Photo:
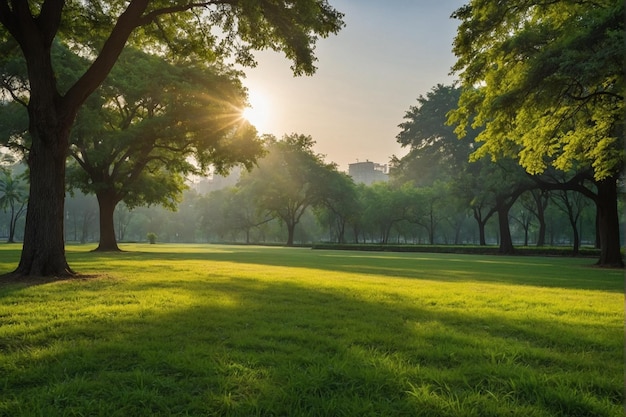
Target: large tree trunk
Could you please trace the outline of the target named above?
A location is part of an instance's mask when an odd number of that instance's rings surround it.
[[[64,234],[65,164],[69,148],[69,134],[77,112],[84,101],[100,84],[111,70],[132,31],[140,22],[140,18],[148,4],[147,0],[130,2],[126,10],[120,18],[93,64],[62,97],[57,90],[56,75],[52,65],[51,47],[60,23],[65,1],[47,1],[36,18],[31,15],[31,11],[25,2],[12,2],[19,5],[3,11],[0,15],[0,22],[16,40],[25,56],[30,90],[28,103],[29,131],[32,142],[29,151],[28,162],[30,173],[30,188],[24,236],[24,243],[20,262],[13,274],[36,276],[66,276],[74,274],[65,259]]]
[[[51,108],[46,111],[51,114],[48,120],[43,120],[43,128],[31,128],[32,143],[29,155],[28,162],[30,173],[30,184],[29,201],[27,209],[23,248],[19,265],[15,271],[17,275],[32,276],[68,276],[74,274],[66,261],[64,243],[64,227],[65,167],[66,155],[68,148],[67,135],[63,130],[55,127],[55,123],[45,123],[54,118],[55,109]]]
[[[36,29],[42,29],[42,25],[23,31],[17,30],[13,33],[20,35],[19,43],[25,54],[30,84],[30,95],[28,104],[29,128],[31,143],[28,156],[28,162],[30,174],[30,187],[24,236],[24,242],[20,262],[14,273],[18,275],[41,276],[67,276],[73,274],[65,258],[64,233],[65,164],[69,146],[69,134],[76,112],[62,107],[61,98],[56,89],[56,80],[50,54],[53,32],[36,33]],[[55,27],[53,22],[46,22],[52,24],[49,28]]]
[[[601,254],[597,264],[601,266],[616,267],[623,267],[624,265],[620,249],[619,218],[617,204],[617,178],[613,177],[605,180],[596,182],[597,188],[597,198],[598,226]]]
[[[498,210],[498,221],[499,225],[500,237],[499,253],[504,254],[514,254],[514,249],[511,236],[508,216],[509,210],[509,206],[501,206]]]
[[[120,200],[113,192],[106,190],[96,193],[99,206],[99,217],[100,233],[99,244],[95,251],[120,251],[117,243],[114,225],[114,212],[116,207]]]

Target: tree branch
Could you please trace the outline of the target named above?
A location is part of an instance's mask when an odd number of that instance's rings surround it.
[[[28,103],[18,97],[13,90],[13,89],[6,80],[2,80],[1,84],[7,91],[14,101],[18,103],[27,108],[28,107]]]
[[[10,8],[7,0],[2,0],[0,3],[0,24],[6,27],[9,32],[13,35],[15,35],[16,27],[17,25],[16,18]]]
[[[227,4],[234,5],[238,3],[238,0],[213,0],[203,2],[191,3],[182,5],[167,7],[156,9],[148,13],[141,18],[140,25],[143,26],[153,22],[157,17],[164,15],[188,11],[195,8],[205,8],[214,5],[223,4]]]
[[[45,45],[51,45],[53,40],[55,37],[61,22],[62,12],[65,5],[65,0],[46,0],[41,7],[41,9],[38,17],[34,19],[36,24],[40,30],[40,35]]]
[[[568,92],[566,92],[566,96],[571,99],[577,101],[586,101],[592,98],[599,96],[606,95],[615,98],[619,100],[623,100],[625,98],[622,95],[608,91],[597,91],[584,96],[577,96],[572,94]]]
[[[112,69],[123,49],[130,35],[135,28],[139,26],[144,12],[150,0],[132,0],[129,4],[125,11],[121,14],[98,56],[79,80],[69,89],[64,98],[65,111],[67,112],[66,117],[73,117],[79,107],[87,98],[101,83],[106,77]]]

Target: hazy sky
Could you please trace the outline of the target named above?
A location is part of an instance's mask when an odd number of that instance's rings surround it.
[[[348,163],[367,160],[386,164],[392,155],[403,155],[406,151],[401,149],[395,138],[399,131],[398,124],[402,123],[404,114],[420,95],[424,95],[438,83],[449,84],[454,80],[448,73],[455,60],[451,47],[458,21],[449,18],[451,13],[466,2],[461,0],[329,0],[330,4],[345,14],[346,27],[337,35],[319,41],[316,50],[318,71],[312,76],[293,77],[289,63],[279,52],[267,51],[258,54],[259,67],[245,70],[247,77],[243,82],[250,89],[251,101],[257,111],[265,112],[265,121],[258,126],[261,133],[271,133],[279,137],[293,132],[310,135],[317,143],[314,151],[326,155],[326,160],[338,163],[340,170],[347,171]]]

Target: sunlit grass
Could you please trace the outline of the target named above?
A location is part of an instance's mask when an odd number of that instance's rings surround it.
[[[0,284],[0,416],[174,416],[622,416],[624,395],[624,271],[593,268],[589,259],[510,257],[317,251],[298,249],[201,245],[124,245],[125,253],[93,254],[90,246],[69,246],[68,261],[87,278],[36,285]],[[14,269],[19,256],[18,246],[0,246],[0,273]]]

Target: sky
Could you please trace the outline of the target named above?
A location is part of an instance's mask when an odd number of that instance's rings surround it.
[[[294,77],[290,69],[291,63],[278,52],[264,51],[256,54],[258,67],[245,69],[244,85],[248,88],[252,107],[251,121],[258,117],[257,128],[260,133],[271,133],[279,138],[286,134],[296,133],[310,135],[316,143],[314,151],[325,156],[326,162],[335,162],[341,171],[347,171],[350,163],[367,160],[384,164],[388,163],[392,155],[402,156],[407,152],[396,141],[404,115],[420,96],[424,96],[438,84],[451,84],[455,79],[449,72],[456,59],[451,50],[458,22],[450,17],[451,13],[464,4],[465,0],[328,0],[331,5],[345,14],[346,27],[336,35],[318,41],[315,53],[318,69],[313,76]]]

